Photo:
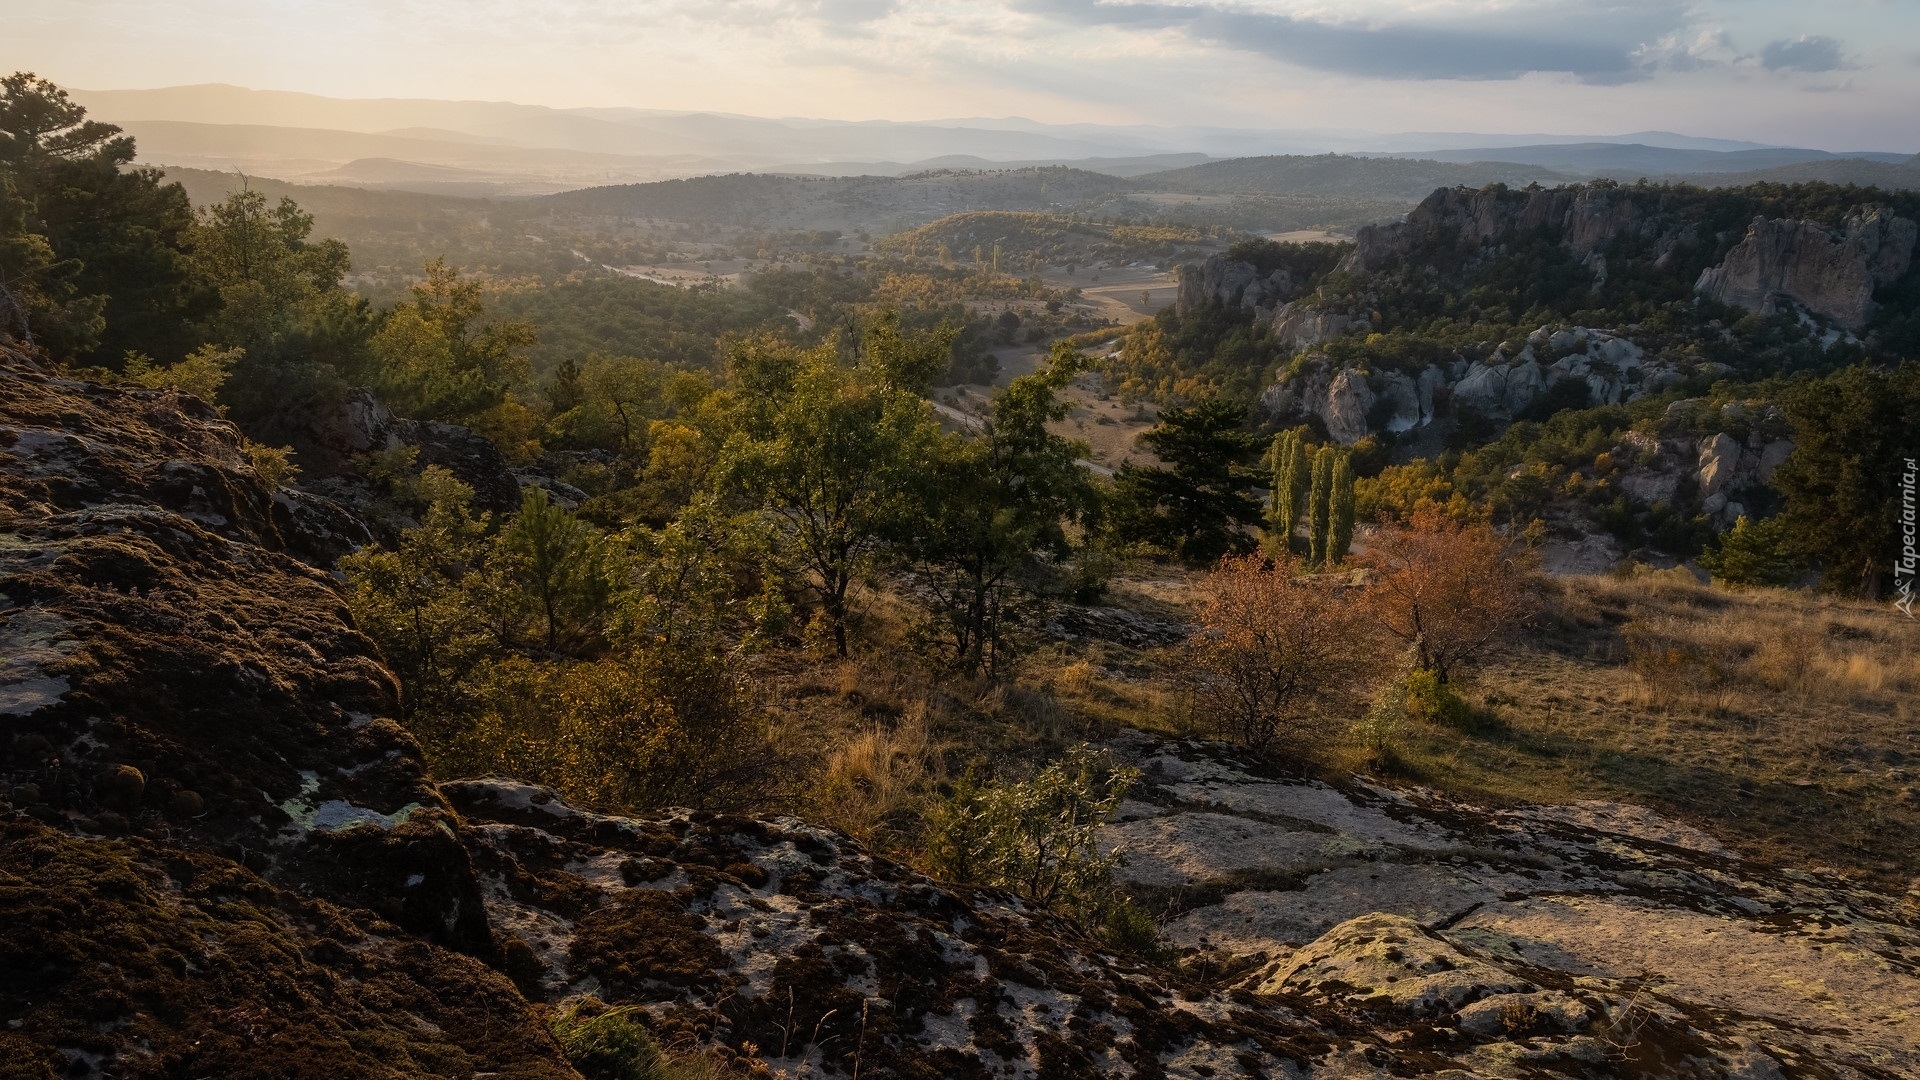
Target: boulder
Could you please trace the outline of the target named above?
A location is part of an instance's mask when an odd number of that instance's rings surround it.
[[[1517,415],[1528,407],[1544,388],[1546,382],[1539,364],[1533,360],[1528,359],[1509,368],[1506,375],[1504,392],[1501,403],[1508,415]]]
[[[1414,380],[1403,373],[1390,371],[1378,376],[1380,387],[1376,400],[1389,402],[1392,407],[1384,422],[1386,430],[1396,433],[1407,431],[1425,422],[1431,408],[1431,400],[1429,396],[1427,408],[1423,410],[1420,392]]]
[[[1742,451],[1738,442],[1723,431],[1702,442],[1698,460],[1698,484],[1702,499],[1709,499],[1730,487],[1741,462]]]
[[[1470,407],[1484,414],[1490,414],[1504,408],[1507,395],[1507,366],[1476,362],[1469,367],[1465,375],[1452,389],[1452,399],[1456,407]]]
[[[1760,483],[1769,484],[1775,471],[1790,456],[1795,445],[1789,440],[1776,440],[1766,444],[1760,451],[1755,462],[1755,476]]]
[[[282,422],[304,475],[321,478],[356,475],[363,471],[365,456],[410,445],[417,448],[416,466],[438,465],[474,489],[477,508],[502,513],[513,512],[520,504],[519,485],[507,460],[492,443],[467,427],[398,418],[366,388],[354,388],[337,401],[313,401]]]

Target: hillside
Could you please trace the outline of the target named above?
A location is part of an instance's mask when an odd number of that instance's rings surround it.
[[[1421,159],[1375,158],[1328,154],[1313,156],[1283,156],[1236,158],[1155,173],[1141,179],[1141,187],[1155,191],[1224,194],[1245,193],[1418,201],[1440,187],[1466,186],[1478,187],[1493,183],[1556,185],[1574,177],[1537,166],[1495,162],[1453,164]]]
[[[669,811],[609,817],[511,779],[432,782],[396,713],[393,679],[346,620],[334,580],[308,563],[326,503],[261,479],[231,426],[190,396],[55,380],[10,350],[0,355],[0,490],[6,491],[3,623],[16,658],[0,691],[16,735],[0,751],[0,869],[12,906],[0,933],[9,1067],[22,1076],[264,1075],[576,1077],[596,1059],[557,1045],[558,1017],[641,1016],[620,1038],[665,1044],[712,1076],[855,1070],[869,1077],[1375,1075],[1752,1077],[1815,1061],[1826,1074],[1880,1080],[1916,1067],[1916,956],[1898,902],[1830,871],[1782,873],[1743,861],[1697,829],[1617,804],[1489,809],[1426,792],[1311,780],[1215,747],[1131,733],[1110,742],[1145,778],[1102,840],[1133,851],[1125,887],[1166,907],[1166,941],[1180,961],[1118,955],[1070,924],[994,890],[942,884],[873,854],[845,834],[794,819]]]

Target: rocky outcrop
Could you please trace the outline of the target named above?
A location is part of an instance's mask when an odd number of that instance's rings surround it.
[[[1585,384],[1585,398],[1596,406],[1634,400],[1671,382],[1678,375],[1669,367],[1649,363],[1643,350],[1628,339],[1597,329],[1540,327],[1523,342],[1503,342],[1482,359],[1456,361],[1450,374],[1434,364],[1414,374],[1383,369],[1364,376],[1348,371],[1332,371],[1324,362],[1287,374],[1262,394],[1263,406],[1276,418],[1311,415],[1320,418],[1331,436],[1348,445],[1379,430],[1400,433],[1428,425],[1448,409],[1464,407],[1496,420],[1512,420],[1562,381],[1570,379]],[[1381,400],[1391,404],[1385,411],[1375,407]]]
[[[1811,221],[1754,218],[1745,235],[1720,264],[1703,270],[1694,290],[1702,296],[1764,314],[1772,314],[1781,299],[1789,300],[1812,312],[1830,318],[1849,330],[1863,327],[1872,313],[1874,289],[1898,279],[1910,266],[1916,239],[1916,223],[1883,208],[1854,214],[1836,232]]]
[[[1366,322],[1344,314],[1323,311],[1305,303],[1297,301],[1281,305],[1275,312],[1270,326],[1275,337],[1295,352],[1333,339],[1352,330],[1365,328]]]
[[[491,441],[463,426],[397,418],[368,389],[355,388],[337,400],[315,400],[281,423],[304,473],[315,478],[354,476],[364,472],[366,456],[410,446],[417,448],[416,467],[441,466],[474,489],[477,508],[507,514],[520,507],[520,485],[509,463]]]
[[[1257,309],[1290,299],[1295,295],[1295,286],[1288,271],[1283,267],[1266,274],[1252,264],[1215,254],[1198,264],[1183,264],[1175,270],[1177,289],[1175,312],[1183,317],[1204,306],[1213,305],[1229,308]]]
[[[1223,967],[1263,957],[1242,984],[1267,1008],[1283,1008],[1315,1021],[1332,1016],[1422,1058],[1419,1075],[1784,1077],[1815,1061],[1821,1076],[1888,1079],[1920,1073],[1920,960],[1902,901],[1824,874],[1767,871],[1742,861],[1711,836],[1639,807],[1599,802],[1490,811],[1423,792],[1321,783],[1279,773],[1217,749],[1132,736],[1117,747],[1145,776],[1106,839],[1132,853],[1122,875],[1139,894],[1175,904],[1163,934],[1175,946],[1203,950]]]
[[[479,962],[496,954],[459,822],[426,777],[418,747],[396,723],[395,683],[350,623],[333,579],[296,558],[279,497],[251,468],[236,431],[206,405],[176,392],[109,388],[55,378],[13,353],[0,352],[0,712],[0,876],[9,899],[0,926],[0,1041],[17,1076],[208,1075],[468,1076],[487,1069],[558,1078],[573,1075],[508,981]]]
[[[1568,248],[1578,257],[1588,260],[1625,233],[1641,234],[1655,242],[1655,266],[1665,266],[1675,249],[1691,241],[1691,229],[1668,222],[1659,211],[1657,199],[1623,188],[1583,185],[1562,188],[1521,190],[1448,188],[1436,190],[1400,222],[1362,227],[1356,235],[1355,247],[1340,266],[1349,273],[1370,273],[1389,268],[1423,247],[1441,242],[1461,251],[1471,251],[1521,233],[1548,228],[1559,229]],[[1592,268],[1604,274],[1604,260]]]

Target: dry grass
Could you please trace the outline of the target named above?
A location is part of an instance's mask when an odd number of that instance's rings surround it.
[[[1462,727],[1415,721],[1403,725],[1390,776],[1487,802],[1613,800],[1644,804],[1713,833],[1752,857],[1784,864],[1849,868],[1902,886],[1920,870],[1920,734],[1913,702],[1920,687],[1920,625],[1889,608],[1777,590],[1732,593],[1666,575],[1636,578],[1570,578],[1549,580],[1547,612],[1540,624],[1478,672],[1463,692],[1483,722]],[[911,604],[876,591],[865,597],[855,660],[797,657],[776,681],[775,714],[801,764],[794,807],[887,850],[911,855],[920,815],[948,779],[972,768],[1012,780],[1073,744],[1128,726],[1182,736],[1196,734],[1191,703],[1180,693],[1174,654],[1101,642],[1047,644],[1024,658],[1014,679],[1000,685],[956,679],[910,648]],[[1117,580],[1107,603],[1164,619],[1187,620],[1192,575],[1156,567]],[[1294,749],[1332,772],[1379,768],[1356,739]]]
[[[1920,735],[1914,727],[1914,692],[1920,688],[1920,626],[1891,608],[1777,590],[1730,592],[1670,579],[1569,578],[1549,582],[1552,613],[1538,630],[1479,675],[1469,694],[1502,721],[1498,728],[1470,734],[1414,727],[1401,758],[1421,782],[1493,800],[1615,799],[1646,804],[1716,833],[1741,850],[1780,863],[1848,868],[1902,884],[1920,869]]]

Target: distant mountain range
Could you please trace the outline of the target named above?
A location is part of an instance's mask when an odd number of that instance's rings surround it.
[[[136,137],[142,162],[263,175],[294,181],[449,194],[510,196],[733,172],[899,176],[940,169],[1000,169],[1062,164],[1119,177],[1157,176],[1195,191],[1251,190],[1286,195],[1350,175],[1357,195],[1416,198],[1435,185],[1493,181],[1551,183],[1593,177],[1731,177],[1760,171],[1809,169],[1839,178],[1868,173],[1905,185],[1911,151],[1842,154],[1651,131],[1610,137],[1330,131],[1045,124],[1018,118],[859,122],[618,108],[559,109],[500,102],[340,98],[202,84],[153,90],[73,91],[95,118],[119,124]],[[1388,159],[1364,170],[1343,164],[1363,156]]]

